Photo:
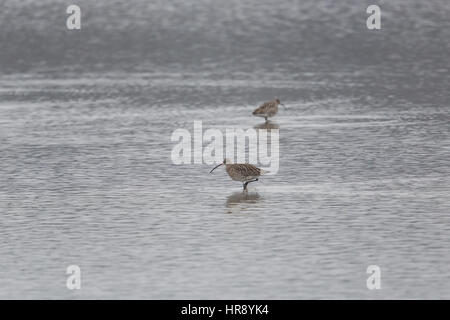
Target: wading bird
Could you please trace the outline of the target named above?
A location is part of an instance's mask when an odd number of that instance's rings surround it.
[[[267,121],[269,117],[273,117],[278,111],[278,105],[280,105],[284,106],[285,105],[281,103],[279,99],[275,99],[275,100],[270,101],[263,104],[253,111],[253,115],[266,118],[265,119],[265,121]]]
[[[210,172],[211,173],[217,168],[222,165],[225,165],[227,174],[235,181],[243,182],[243,191],[247,190],[247,185],[252,182],[258,181],[259,177],[263,174],[268,172],[257,167],[251,164],[232,164],[229,159],[224,159],[223,163],[220,164],[213,168]]]

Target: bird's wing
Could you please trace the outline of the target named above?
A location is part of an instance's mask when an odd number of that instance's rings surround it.
[[[261,170],[255,166],[251,164],[239,164],[237,168],[236,169],[240,171],[240,173],[244,176],[258,176],[261,174]]]
[[[271,108],[275,106],[275,102],[273,101],[268,101],[270,102],[266,102],[260,106],[253,112],[254,114],[263,113],[267,113],[267,111]]]

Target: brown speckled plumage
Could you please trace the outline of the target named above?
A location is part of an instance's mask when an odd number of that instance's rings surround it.
[[[254,180],[258,178],[261,174],[261,169],[260,169],[255,166],[251,164],[226,164],[226,170],[228,174],[233,180],[243,182]]]
[[[222,163],[213,168],[210,172],[211,173],[220,166],[225,165],[226,171],[233,181],[238,181],[243,182],[243,186],[244,192],[247,188],[247,185],[252,182],[258,181],[259,177],[263,174],[267,172],[251,164],[235,164],[231,163],[229,159],[225,159]]]
[[[263,117],[267,120],[268,117],[273,117],[278,111],[278,106],[281,102],[277,99],[270,101],[263,104],[253,111],[253,115]]]

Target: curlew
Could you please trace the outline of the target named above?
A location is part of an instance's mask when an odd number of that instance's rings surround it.
[[[251,164],[233,164],[229,159],[225,159],[222,163],[213,168],[210,172],[211,173],[217,168],[222,165],[225,165],[227,174],[235,181],[243,182],[243,191],[247,190],[247,185],[252,182],[258,181],[259,177],[263,174],[268,172],[257,167]]]
[[[253,111],[253,115],[266,118],[265,119],[265,121],[267,121],[269,117],[273,117],[278,111],[278,105],[280,105],[284,106],[285,105],[281,103],[279,99],[275,99],[275,100],[270,101],[263,104]]]

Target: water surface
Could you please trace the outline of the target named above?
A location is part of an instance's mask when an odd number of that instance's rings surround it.
[[[449,19],[450,8],[446,1],[395,1],[383,4],[382,31],[370,33],[365,27],[365,9],[369,3],[352,1],[340,5],[330,1],[229,1],[127,1],[79,1],[85,18],[80,33],[65,31],[65,1],[6,1],[0,19],[0,298],[10,298],[287,299],[351,298],[380,299],[450,298],[449,244],[450,210]],[[250,114],[259,103],[278,97],[287,106],[271,121],[280,131],[280,172],[251,184],[248,195],[220,169],[209,175],[210,165],[173,165],[170,156],[175,143],[170,140],[172,132],[180,127],[193,131],[193,120],[201,120],[206,128],[259,128],[263,122]],[[67,290],[65,268],[73,263],[82,267],[82,290]],[[379,264],[382,274],[381,290],[366,289],[366,267]]]

